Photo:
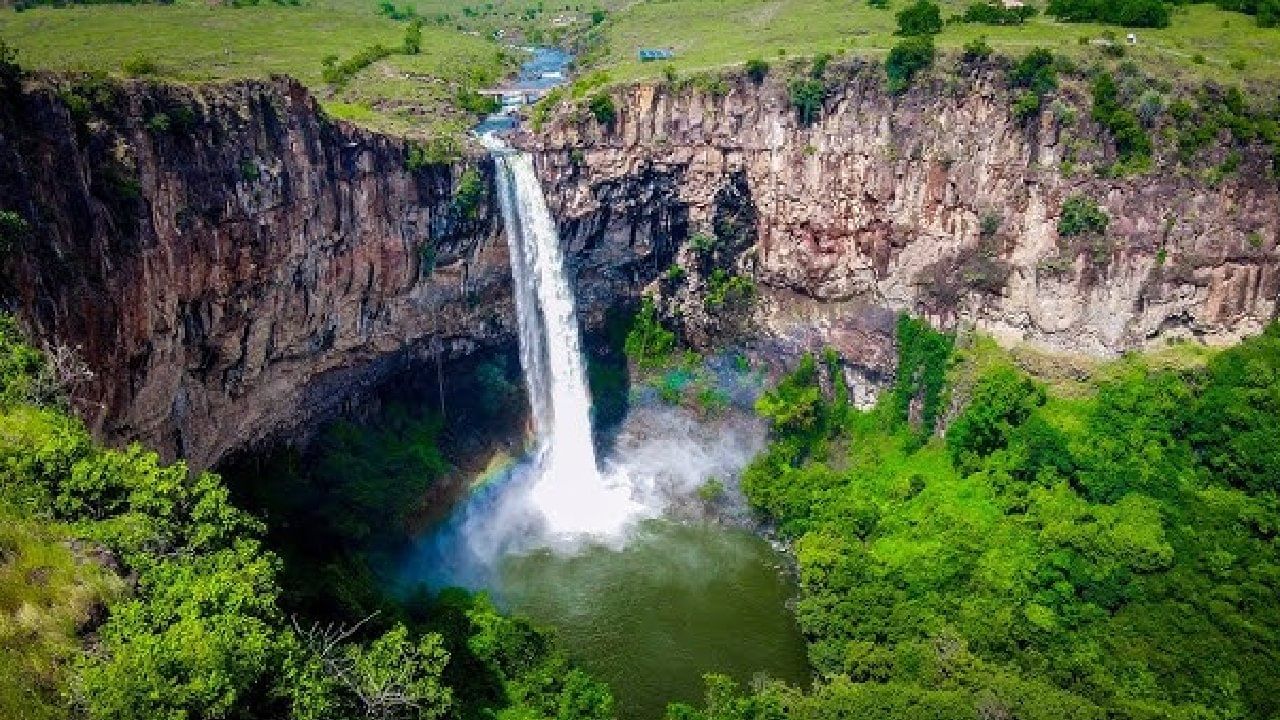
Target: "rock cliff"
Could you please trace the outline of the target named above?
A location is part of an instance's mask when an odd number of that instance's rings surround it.
[[[1056,350],[1108,355],[1181,337],[1228,344],[1276,317],[1280,278],[1280,195],[1260,148],[1243,147],[1236,172],[1212,179],[1157,158],[1155,172],[1120,179],[1064,170],[1066,165],[1097,169],[1115,155],[1109,139],[1089,118],[1083,92],[1067,83],[1057,100],[1078,110],[1016,118],[1002,69],[989,63],[936,74],[899,97],[885,93],[878,66],[856,63],[827,70],[827,99],[815,123],[798,123],[780,70],[760,85],[734,76],[708,83],[642,84],[612,90],[618,117],[608,126],[566,105],[541,131],[516,138],[534,157],[561,229],[585,323],[601,323],[610,308],[649,290],[693,342],[744,341],[767,356],[835,346],[865,400],[892,371],[894,314],[907,309],[946,327],[979,327],[1007,343],[1026,342]],[[431,163],[401,141],[327,119],[303,88],[286,79],[188,87],[82,78],[41,78],[0,96],[0,283],[0,294],[44,344],[75,348],[95,375],[73,393],[79,410],[100,437],[114,444],[138,440],[200,468],[264,439],[308,427],[395,373],[513,342],[509,262],[493,200],[492,165],[480,156]],[[1057,228],[1063,205],[1077,195],[1097,203],[1111,219],[1105,232],[1062,238]]]
[[[1024,121],[1012,111],[1015,99],[999,63],[961,64],[930,76],[900,97],[886,92],[878,64],[856,63],[826,70],[827,99],[815,123],[804,126],[789,102],[785,71],[776,71],[760,86],[743,77],[637,85],[611,90],[618,117],[608,126],[568,103],[519,143],[537,154],[537,166],[565,234],[589,274],[596,265],[592,249],[634,246],[655,261],[679,264],[652,288],[667,299],[667,310],[695,340],[723,321],[723,304],[699,308],[714,285],[704,268],[709,257],[726,272],[751,278],[758,292],[750,312],[755,342],[799,350],[834,345],[851,364],[873,374],[891,372],[893,314],[906,309],[945,327],[975,326],[1007,343],[1025,342],[1058,351],[1106,356],[1183,337],[1220,345],[1257,331],[1275,316],[1280,288],[1280,198],[1266,148],[1245,147],[1238,170],[1218,180],[1190,171],[1158,153],[1154,172],[1110,179],[1096,172],[1116,155],[1107,133],[1092,121],[1083,83],[1065,83],[1054,103]],[[1057,230],[1063,204],[1074,195],[1096,202],[1111,219],[1105,232],[1065,238]],[[704,244],[727,239],[739,248],[720,264]]]
[[[285,79],[190,87],[79,78],[42,78],[0,100],[0,207],[24,217],[3,260],[9,301],[42,343],[74,347],[95,375],[73,393],[79,410],[99,436],[114,444],[138,440],[170,457],[187,457],[195,468],[208,467],[230,451],[276,434],[306,427],[352,396],[414,360],[446,360],[510,337],[509,263],[489,199],[491,166],[478,158],[406,169],[407,144],[327,119],[300,85]],[[460,204],[458,184],[470,172],[471,197]]]

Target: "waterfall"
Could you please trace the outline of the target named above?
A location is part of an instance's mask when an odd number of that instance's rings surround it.
[[[593,446],[590,416],[591,404],[572,290],[566,275],[557,231],[529,156],[507,148],[491,136],[486,136],[496,167],[498,196],[507,235],[518,319],[520,355],[531,406],[536,444],[534,454],[535,476],[529,497],[552,534],[606,534],[614,532],[634,515],[637,508],[624,485],[606,482],[599,470]]]

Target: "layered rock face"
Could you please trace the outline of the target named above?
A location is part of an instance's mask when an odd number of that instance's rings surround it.
[[[588,273],[594,247],[658,246],[688,269],[700,261],[683,243],[697,233],[723,238],[727,217],[733,242],[743,245],[727,269],[753,278],[760,292],[752,310],[755,340],[800,349],[835,346],[850,363],[872,372],[891,372],[893,314],[909,310],[945,327],[974,326],[1007,343],[1025,342],[1058,351],[1106,356],[1183,337],[1221,345],[1255,332],[1276,315],[1280,284],[1280,197],[1264,151],[1246,148],[1239,170],[1214,185],[1157,157],[1156,172],[1108,180],[1093,172],[1064,173],[1064,164],[1101,167],[1115,156],[1108,136],[1090,120],[1085,90],[1067,85],[1058,101],[1075,112],[1045,110],[1025,121],[1016,117],[1004,72],[995,65],[964,66],[923,81],[900,97],[885,92],[880,67],[866,62],[827,70],[825,107],[811,127],[799,123],[782,76],[757,86],[744,77],[701,91],[698,83],[641,85],[613,91],[618,118],[609,128],[580,111],[562,111],[541,133],[522,136],[520,143],[534,152],[554,209]],[[1064,202],[1076,194],[1095,201],[1111,218],[1106,232],[1062,238],[1057,227]],[[687,333],[698,334],[696,309],[677,303]],[[666,279],[654,288],[679,301]],[[697,273],[682,282],[707,285]]]
[[[4,260],[14,306],[42,343],[74,347],[96,375],[74,392],[79,410],[99,436],[112,444],[138,440],[170,457],[186,457],[195,468],[208,467],[231,450],[312,424],[355,394],[415,360],[442,361],[512,337],[508,258],[490,202],[491,165],[480,159],[407,169],[405,143],[327,120],[298,84],[284,79],[197,88],[46,79],[0,100],[0,207],[23,215],[28,226]],[[465,208],[455,200],[463,173],[480,180]]]
[[[1007,343],[1028,342],[1055,350],[1106,355],[1182,337],[1227,344],[1276,317],[1280,278],[1280,196],[1260,153],[1245,148],[1239,170],[1216,184],[1170,169],[1116,180],[1062,172],[1063,163],[1103,165],[1114,153],[1104,132],[1088,121],[1087,103],[1067,87],[1061,99],[1079,110],[1018,119],[998,67],[965,67],[894,97],[885,92],[876,65],[829,68],[826,106],[811,127],[797,122],[781,72],[761,85],[730,77],[722,87],[636,85],[614,91],[618,117],[610,128],[569,110],[517,141],[534,154],[573,271],[581,316],[588,327],[603,321],[608,308],[653,290],[693,342],[710,345],[731,337],[768,355],[834,347],[861,378],[862,401],[893,372],[895,314],[907,309],[945,327],[976,326]],[[514,342],[509,261],[493,201],[492,164],[481,157],[408,169],[405,142],[327,120],[302,88],[288,79],[191,88],[82,79],[33,81],[23,92],[0,92],[0,209],[21,215],[25,229],[0,224],[0,293],[42,342],[75,348],[96,376],[73,392],[80,412],[102,439],[117,444],[136,440],[202,468],[263,439],[308,428],[395,372]],[[1092,198],[1112,218],[1105,233],[1061,238],[1057,228],[1063,205],[1072,196]],[[732,278],[749,278],[747,302]]]

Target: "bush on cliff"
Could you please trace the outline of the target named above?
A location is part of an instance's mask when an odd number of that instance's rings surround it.
[[[588,108],[591,114],[599,124],[611,127],[617,120],[617,112],[615,104],[611,96],[606,93],[602,92],[594,95],[588,102]]]
[[[1059,235],[1063,237],[1073,237],[1086,234],[1101,234],[1105,232],[1110,220],[1109,216],[1104,212],[1098,204],[1086,196],[1080,195],[1073,195],[1064,202],[1061,210],[1057,228]]]
[[[790,101],[797,114],[797,118],[803,126],[811,125],[821,113],[826,93],[825,84],[820,80],[812,78],[796,78],[791,81],[788,86]]]
[[[908,38],[895,44],[887,57],[885,66],[888,79],[888,90],[894,94],[900,94],[906,91],[918,73],[932,65],[935,55],[935,49],[931,35]]]

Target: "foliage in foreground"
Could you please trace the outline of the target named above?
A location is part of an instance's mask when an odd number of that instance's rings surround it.
[[[574,670],[545,634],[520,619],[500,616],[485,598],[459,593],[435,603],[423,600],[385,606],[387,613],[316,624],[282,611],[281,559],[263,545],[263,524],[234,506],[220,478],[210,473],[191,474],[183,464],[161,465],[156,455],[135,446],[118,452],[97,446],[80,423],[55,406],[30,402],[44,366],[40,355],[22,343],[10,320],[0,320],[0,581],[0,703],[4,717],[117,719],[275,717],[309,720],[362,717],[427,719],[510,711],[515,717],[603,720],[613,713],[607,688]],[[410,442],[404,455],[383,460],[438,466],[433,448]],[[330,489],[357,518],[361,501],[385,502],[340,488]],[[361,467],[339,464],[326,470],[339,475]],[[96,631],[96,642],[87,650],[82,634]]]
[[[1150,368],[1140,359],[1122,360],[1086,397],[1058,397],[1012,364],[961,351],[961,365],[978,373],[967,403],[945,433],[920,446],[917,432],[900,412],[901,397],[891,393],[869,413],[849,409],[843,393],[827,388],[811,357],[761,400],[760,411],[773,422],[773,444],[744,475],[743,486],[754,506],[795,542],[802,592],[797,611],[820,682],[810,693],[768,683],[745,692],[713,676],[705,709],[673,706],[672,718],[872,717],[879,718],[1269,718],[1280,712],[1276,648],[1280,647],[1280,501],[1280,453],[1274,440],[1274,419],[1280,416],[1280,326],[1272,325],[1264,335],[1219,354],[1200,370],[1179,372]]]

